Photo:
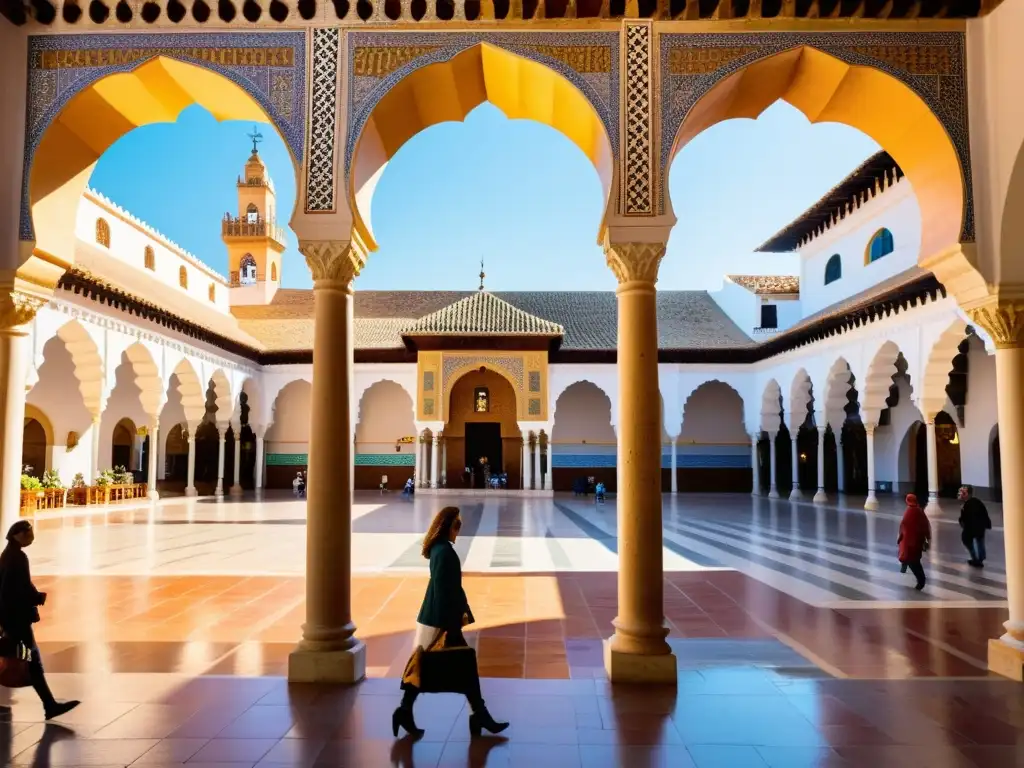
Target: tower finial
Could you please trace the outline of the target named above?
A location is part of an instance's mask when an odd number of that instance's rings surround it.
[[[257,147],[258,143],[262,142],[263,138],[262,134],[258,130],[255,124],[253,127],[253,133],[246,135],[251,139],[253,143],[253,154],[257,154],[258,150]]]
[[[484,280],[485,276],[484,267],[484,262],[482,258],[480,264],[481,270],[479,274],[480,281],[479,290],[482,291],[484,290]]]

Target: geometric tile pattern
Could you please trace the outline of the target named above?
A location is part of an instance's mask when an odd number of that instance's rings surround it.
[[[47,35],[29,37],[28,91],[22,208],[19,235],[25,241],[33,238],[28,186],[32,159],[46,130],[66,104],[80,91],[106,76],[131,71],[152,58],[162,56],[197,65],[226,77],[240,87],[257,102],[283,137],[296,165],[304,160],[306,113],[306,31],[262,32],[158,33]]]
[[[654,207],[655,166],[653,160],[654,101],[652,48],[653,40],[653,28],[650,22],[625,22],[624,71],[623,87],[624,93],[624,147],[621,153],[622,197],[620,204],[623,215],[651,216],[655,214]]]
[[[753,62],[800,46],[810,46],[852,65],[871,66],[892,76],[911,89],[925,102],[945,128],[956,151],[963,173],[965,196],[961,241],[973,243],[975,234],[967,102],[965,34],[961,32],[786,32],[765,31],[740,34],[664,33],[659,36],[661,85],[661,133],[660,168],[665,172],[671,155],[674,139],[688,112],[715,84]]]
[[[392,454],[356,454],[354,462],[355,466],[376,466],[380,467],[395,466],[415,466],[415,455],[411,453],[394,453]]]
[[[335,205],[335,180],[334,176],[339,42],[340,34],[338,28],[321,28],[313,30],[312,77],[310,100],[310,150],[307,174],[306,212],[333,212]]]

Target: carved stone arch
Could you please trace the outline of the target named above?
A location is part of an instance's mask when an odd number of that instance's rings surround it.
[[[231,419],[241,424],[241,394],[245,394],[247,399],[246,403],[248,407],[248,422],[251,429],[256,430],[265,426],[261,386],[258,380],[253,376],[246,376],[238,387],[239,396],[235,403],[236,415]]]
[[[854,376],[848,361],[840,355],[831,365],[827,374],[824,397],[824,410],[826,422],[832,426],[833,432],[837,433],[846,419],[846,407],[849,401],[848,397]]]
[[[957,317],[942,332],[932,345],[928,353],[921,373],[920,394],[920,406],[922,413],[927,417],[935,414],[944,409],[947,399],[947,387],[949,383],[949,375],[953,367],[953,360],[959,352],[959,346],[966,339],[967,326],[961,318]]]
[[[682,424],[684,433],[686,429],[686,416],[687,410],[695,396],[713,386],[718,385],[726,388],[733,393],[739,402],[740,410],[740,422],[746,425],[746,405],[742,395],[735,385],[731,382],[720,378],[713,378],[701,382],[691,389],[683,403]]]
[[[29,40],[28,90],[37,96],[29,100],[21,216],[19,232],[21,240],[34,241],[48,253],[74,253],[61,247],[73,241],[72,223],[62,221],[61,212],[80,197],[88,178],[87,171],[110,145],[129,130],[143,124],[174,121],[183,107],[197,102],[221,119],[240,119],[271,123],[287,145],[296,174],[304,162],[306,129],[306,30],[262,32],[246,31],[244,45],[236,33],[222,32],[189,37],[176,34],[146,35],[147,58],[140,60],[126,55],[120,62],[95,66],[72,66],[59,78],[52,63],[64,48],[84,55],[111,50],[108,35],[61,35],[34,37]],[[251,50],[265,51],[262,64],[254,59],[252,66],[220,65],[215,57],[201,56],[212,48],[235,52],[241,44]],[[76,133],[76,126],[91,117],[109,127],[99,144],[88,142]],[[116,79],[128,87],[106,89],[100,95],[101,82]]]
[[[61,339],[71,357],[74,367],[74,372],[85,407],[94,418],[100,417],[105,405],[105,385],[106,381],[104,361],[94,340],[87,330],[76,320],[71,320],[60,327],[55,334]]]
[[[216,368],[209,377],[209,384],[213,389],[216,406],[216,421],[221,424],[232,421],[237,413],[230,380],[228,376],[222,368]]]
[[[51,446],[56,445],[55,434],[52,424],[49,418],[43,410],[37,406],[30,403],[25,403],[25,418],[26,424],[29,419],[37,421],[40,425],[46,438],[46,445]]]
[[[801,368],[796,371],[789,389],[789,396],[786,402],[787,408],[788,428],[794,436],[805,422],[811,405],[815,399],[812,378],[805,368]]]
[[[782,393],[781,388],[776,379],[772,378],[766,384],[762,393],[761,404],[761,421],[760,426],[762,430],[771,434],[779,432],[781,424],[782,404],[781,406]]]
[[[869,135],[893,156],[914,186],[922,208],[922,257],[932,255],[953,244],[975,240],[968,130],[964,39],[962,33],[908,33],[862,32],[840,33],[775,32],[760,34],[661,34],[662,168],[666,171],[676,152],[699,132],[727,118],[754,118],[780,98],[801,110],[810,121],[843,122]],[[863,104],[870,95],[878,104],[875,110],[865,110]]]
[[[177,389],[180,396],[186,419],[190,424],[198,424],[203,418],[206,408],[205,390],[202,385],[199,375],[191,361],[186,357],[182,357],[171,373],[178,380]]]
[[[611,429],[612,436],[614,436],[616,425],[614,419],[614,401],[605,389],[592,378],[582,378],[570,382],[553,394],[553,410],[551,423],[547,425],[540,423],[527,423],[523,425],[536,428],[530,432],[538,434],[546,428],[548,435],[551,439],[563,439],[562,434],[556,435],[555,430],[559,425],[559,403],[566,394],[570,394],[574,388],[587,389],[598,392],[607,403],[609,420],[608,425]],[[596,426],[604,423],[600,414],[593,414],[592,425]],[[564,427],[560,432],[564,432]],[[562,415],[564,420],[564,411]]]
[[[888,407],[886,402],[893,384],[893,376],[897,373],[896,363],[901,354],[899,346],[891,340],[885,342],[870,356],[863,386],[862,411],[866,425],[876,425],[882,410]],[[911,381],[912,388],[917,382]]]
[[[348,113],[350,117],[344,150],[345,189],[355,216],[355,228],[370,250],[376,249],[365,208],[381,169],[402,144],[418,131],[444,120],[460,120],[481,102],[489,100],[511,118],[531,118],[550,125],[579,145],[582,131],[558,127],[558,110],[540,109],[529,99],[507,97],[526,87],[518,82],[520,70],[531,73],[524,83],[544,71],[574,88],[573,94],[563,88],[559,98],[563,102],[571,98],[576,115],[590,109],[599,128],[605,144],[588,153],[602,180],[606,202],[610,197],[619,131],[619,33],[615,32],[565,33],[574,45],[541,44],[537,38],[525,35],[472,32],[430,37],[413,37],[374,32],[358,32],[348,35]],[[408,93],[414,105],[422,70],[432,66],[449,69],[441,79],[428,82],[431,90],[441,81],[454,90],[452,99],[437,104],[452,104],[451,111],[422,118],[419,110],[398,103]],[[501,71],[518,79],[515,87],[489,93],[485,73],[489,61],[502,56],[516,62]],[[387,146],[373,125],[375,114],[403,115],[404,127],[389,132],[389,142],[398,146]],[[376,160],[364,159],[368,147]],[[410,114],[416,115],[415,124],[410,122]],[[545,88],[553,95],[557,88]]]
[[[523,363],[520,357],[482,356],[465,358],[445,356],[442,365],[442,392],[443,414],[447,416],[450,395],[456,382],[467,373],[482,367],[492,371],[508,381],[515,393],[517,418],[523,418],[525,414],[523,384]]]

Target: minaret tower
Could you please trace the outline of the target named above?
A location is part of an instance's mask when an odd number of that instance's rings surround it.
[[[281,255],[285,249],[284,232],[276,225],[276,203],[274,187],[266,168],[258,152],[258,144],[263,137],[255,128],[249,136],[253,143],[252,152],[237,183],[238,199],[238,215],[226,214],[222,222],[222,238],[227,248],[231,287],[230,304],[235,305],[267,304],[272,300],[278,288],[281,274]]]

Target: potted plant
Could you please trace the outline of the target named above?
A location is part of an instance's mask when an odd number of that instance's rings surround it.
[[[20,506],[22,515],[29,514],[33,514],[38,508],[38,499],[43,496],[41,481],[32,475],[33,467],[25,465],[20,479],[21,485],[21,497]]]
[[[70,489],[70,503],[78,505],[83,505],[88,503],[88,488],[83,473],[79,472],[74,475]]]
[[[45,501],[45,508],[50,509],[64,506],[66,493],[58,471],[54,469],[50,469],[45,472],[42,478],[41,483],[43,489]]]

